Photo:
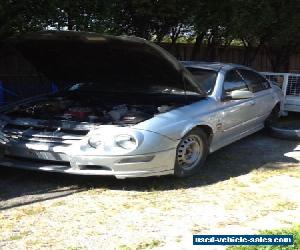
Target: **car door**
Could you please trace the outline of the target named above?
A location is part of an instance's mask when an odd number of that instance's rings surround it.
[[[256,109],[254,113],[255,117],[255,124],[259,124],[264,122],[264,121],[271,112],[274,107],[274,96],[272,95],[272,91],[271,87],[269,83],[264,77],[257,73],[251,70],[245,69],[238,69],[238,72],[246,83],[250,90],[254,95],[253,101],[256,103],[254,105]]]
[[[251,122],[255,116],[256,103],[252,98],[244,99],[234,100],[230,97],[232,91],[237,90],[250,90],[247,84],[236,69],[234,69],[227,72],[224,77],[223,88],[223,93],[221,98],[222,116],[221,126],[222,134],[222,140],[224,140],[224,144],[227,144],[226,141],[233,141],[238,138],[239,138],[246,132],[251,129]]]

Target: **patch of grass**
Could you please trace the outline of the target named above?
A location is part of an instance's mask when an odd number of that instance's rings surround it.
[[[229,181],[228,185],[229,184],[239,188],[248,187],[249,187],[249,184],[246,183],[242,181],[237,178],[230,178]]]
[[[205,231],[208,230],[212,229],[211,228],[205,225],[201,224],[194,224],[191,229],[191,233],[194,234],[201,234]]]
[[[288,219],[282,219],[278,220],[282,223],[280,224],[290,225],[288,226],[293,226],[294,222],[287,218]]]
[[[13,221],[12,221],[8,219],[4,220],[5,219],[1,220],[0,218],[0,232],[9,230],[13,230],[11,229],[15,226],[14,225]]]
[[[275,170],[272,171],[268,170],[256,170],[251,173],[251,181],[254,183],[258,184],[262,182],[267,180],[267,179],[276,175],[277,173],[277,171]]]
[[[269,167],[263,169],[255,170],[251,172],[251,181],[258,184],[262,182],[271,177],[278,175],[286,175],[291,177],[300,178],[300,169],[299,167],[291,166],[286,166],[282,168],[277,168],[271,169],[273,168]]]
[[[278,210],[282,211],[287,210],[294,210],[298,208],[298,204],[294,202],[288,201],[282,201],[278,202],[276,205],[275,203],[274,210]]]
[[[131,203],[125,203],[122,205],[124,209],[131,209],[135,206]]]
[[[162,245],[163,242],[159,240],[155,240],[155,239],[150,241],[144,242],[142,242],[137,245],[137,249],[153,249]]]
[[[15,220],[16,221],[20,220],[25,217],[28,216],[32,216],[37,215],[42,213],[47,209],[43,206],[39,205],[35,206],[32,206],[20,209],[18,209],[16,213],[11,218],[11,220]]]
[[[164,242],[163,242],[159,240],[154,239],[149,241],[144,242],[140,242],[139,244],[132,246],[125,245],[121,245],[117,248],[120,250],[135,250],[150,249],[154,249],[158,247],[163,245]]]
[[[300,179],[300,168],[296,169],[293,169],[287,173],[288,176],[293,177]]]
[[[248,189],[245,190],[240,192],[239,192],[238,196],[235,196],[231,198],[224,201],[223,200],[224,208],[227,210],[234,210],[238,209],[242,207],[248,207],[252,204],[257,204],[257,201],[261,198],[258,193],[253,192]]]
[[[89,195],[96,195],[96,196],[100,195],[107,190],[104,188],[92,188],[86,191]]]
[[[96,210],[92,209],[84,211],[89,214],[96,214],[98,212]]]
[[[55,202],[51,205],[52,207],[63,206],[67,204],[66,201],[60,200],[62,201],[57,201]]]
[[[129,250],[134,249],[126,245],[121,245],[116,249],[121,250]]]
[[[25,232],[21,232],[17,234],[11,235],[8,239],[8,241],[15,241],[20,240],[29,235],[31,233],[28,231],[23,231]]]
[[[282,235],[285,234],[292,234],[294,237],[294,244],[289,246],[231,246],[226,249],[229,250],[299,250],[300,248],[300,225],[296,225],[289,229],[285,229],[269,230],[261,231],[260,234]]]
[[[21,210],[23,214],[30,216],[35,215],[42,213],[46,210],[45,207],[41,206],[37,206],[33,207],[25,208]]]
[[[8,238],[8,241],[15,241],[20,240],[24,237],[23,236],[18,234],[19,235],[13,235]]]
[[[182,236],[180,235],[176,237],[175,240],[178,244],[179,243],[182,241]]]
[[[35,239],[31,240],[27,240],[25,243],[25,244],[27,248],[28,249],[32,249],[34,245],[35,246],[39,245],[43,243],[43,241],[39,239]]]

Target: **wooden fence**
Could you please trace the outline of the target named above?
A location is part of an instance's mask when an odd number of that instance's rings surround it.
[[[216,48],[214,51],[214,61],[219,62],[231,63],[244,64],[245,60],[245,49],[242,47],[228,47],[224,48]],[[192,58],[194,44],[187,44],[179,43],[174,47],[170,48],[170,44],[162,44],[161,46],[171,52],[174,56],[180,60],[191,60]],[[247,65],[252,67],[259,71],[272,71],[271,63],[266,53],[262,50],[257,53],[251,65]],[[294,73],[300,73],[300,53],[296,53],[290,57],[289,68],[289,72]],[[204,61],[212,61],[207,59],[208,49],[205,47],[201,47],[200,51],[195,56],[195,60]]]
[[[0,52],[0,105],[39,94],[52,92],[56,90],[57,86],[56,84],[51,82],[28,63],[25,59],[21,57],[8,47],[9,48],[3,48]],[[226,48],[218,48],[213,51],[215,60],[214,61],[243,64],[245,57],[245,49],[238,47],[228,47]],[[178,44],[174,47],[170,49],[170,44],[162,44],[161,46],[168,50],[180,60],[191,60],[193,52],[193,44]],[[259,71],[267,72],[272,70],[270,62],[266,54],[262,51],[257,54],[251,66]],[[300,54],[295,54],[290,59],[290,72],[296,73],[300,71]],[[209,51],[205,48],[202,47],[199,52],[195,55],[195,59],[201,61],[206,61],[207,56]],[[59,87],[66,87],[59,83]]]

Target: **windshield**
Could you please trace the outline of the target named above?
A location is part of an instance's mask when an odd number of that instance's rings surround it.
[[[204,89],[207,94],[211,94],[214,88],[217,76],[217,72],[213,70],[203,69],[199,68],[187,67],[187,71],[188,69],[193,75],[199,85]]]

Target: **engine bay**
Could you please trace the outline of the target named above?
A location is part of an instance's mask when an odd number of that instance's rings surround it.
[[[170,102],[166,105],[166,101],[161,101],[160,103],[156,104],[149,103],[149,100],[144,98],[126,98],[127,100],[119,96],[109,96],[103,97],[88,95],[90,96],[66,95],[54,95],[39,101],[28,104],[17,106],[6,115],[14,119],[19,118],[28,118],[45,120],[71,122],[83,122],[102,125],[133,125],[149,119],[160,113],[166,112],[178,106],[178,103]]]

